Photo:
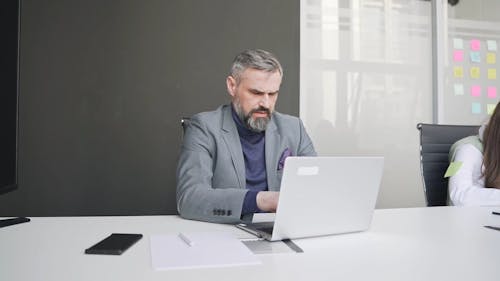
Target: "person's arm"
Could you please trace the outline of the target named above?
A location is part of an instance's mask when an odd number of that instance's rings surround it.
[[[220,187],[212,186],[214,163],[216,157],[217,149],[214,137],[204,123],[198,118],[193,118],[186,128],[177,169],[177,206],[179,214],[184,218],[205,221],[221,223],[235,223],[240,222],[241,211],[244,198],[247,191],[236,186],[228,186]]]
[[[482,175],[482,161],[483,157],[481,152],[471,144],[464,144],[457,148],[453,162],[462,162],[462,165],[455,175],[449,178],[449,189],[450,199],[453,205],[462,206],[477,206],[500,205],[500,189],[490,188],[484,188],[484,178]]]
[[[262,211],[267,212],[275,212],[277,208],[280,193],[276,191],[262,191],[257,193],[256,198],[255,197],[257,207]],[[309,136],[306,131],[304,126],[301,120],[297,118],[299,127],[299,138],[298,143],[297,156],[317,156],[312,142]]]

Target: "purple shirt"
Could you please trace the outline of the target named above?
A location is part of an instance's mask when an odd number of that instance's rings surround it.
[[[259,191],[268,191],[265,157],[265,132],[259,132],[261,133],[254,132],[247,128],[241,121],[237,115],[233,107],[231,107],[233,120],[235,121],[241,143],[245,166],[246,178],[246,187],[248,191],[245,196],[242,208],[242,215],[254,213],[262,211],[257,207],[256,196]]]

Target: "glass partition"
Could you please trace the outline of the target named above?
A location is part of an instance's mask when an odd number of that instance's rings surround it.
[[[479,125],[491,115],[500,98],[500,88],[499,77],[498,44],[500,40],[500,1],[494,0],[462,0],[455,6],[446,5],[442,17],[445,34],[442,46],[445,55],[443,60],[444,76],[443,91],[439,93],[438,123],[455,124],[466,124]]]
[[[424,199],[420,177],[417,122],[432,122],[432,80],[431,3],[426,1],[404,0],[355,0],[351,1],[329,0],[303,0],[301,4],[301,74],[300,115],[306,126],[320,155],[380,155],[385,157],[385,170],[377,207],[399,207],[424,206]],[[359,177],[363,177],[363,171],[359,171]]]

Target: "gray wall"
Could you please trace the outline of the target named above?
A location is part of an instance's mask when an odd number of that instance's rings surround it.
[[[201,111],[210,110],[228,101],[225,85],[225,78],[234,55],[245,48],[263,48],[276,53],[286,70],[278,104],[278,111],[297,115],[299,107],[299,1],[273,0],[214,0],[210,1],[180,0],[113,1],[107,0],[23,0],[21,22],[19,164],[19,190],[0,196],[0,216],[168,214],[176,213],[175,196],[175,171],[181,136],[180,118]]]

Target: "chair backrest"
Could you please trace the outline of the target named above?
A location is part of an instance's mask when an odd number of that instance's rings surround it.
[[[190,118],[188,117],[182,117],[181,119],[182,133],[183,131],[182,136],[184,136],[186,126],[189,124],[190,120]]]
[[[472,135],[477,135],[479,126],[461,125],[448,125],[428,124],[418,123],[417,128],[420,132],[420,160],[424,191],[426,199],[427,206],[447,206],[448,184],[448,179],[443,177],[449,165],[448,155],[451,145],[458,140],[464,137]]]

